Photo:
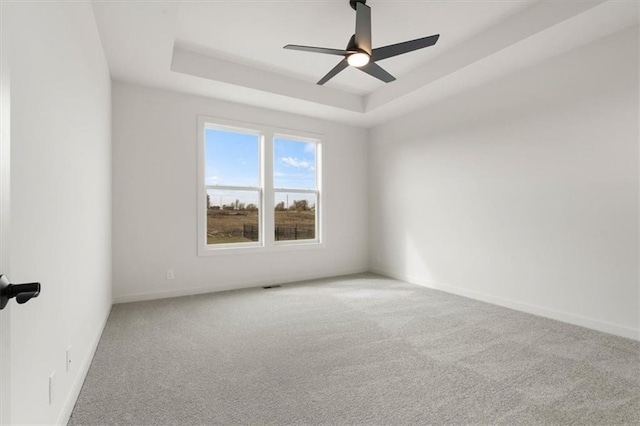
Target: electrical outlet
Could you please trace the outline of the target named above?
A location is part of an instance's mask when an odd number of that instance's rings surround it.
[[[174,270],[170,269],[166,271],[166,279],[169,280],[173,280],[174,278]]]
[[[71,353],[72,348],[73,347],[69,346],[66,351],[66,370],[68,373],[71,369],[72,363],[72,351]]]
[[[55,371],[53,371],[49,377],[49,405],[53,405],[55,398]]]

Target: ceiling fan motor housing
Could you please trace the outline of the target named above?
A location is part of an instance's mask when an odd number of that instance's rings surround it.
[[[360,50],[356,44],[355,39],[355,33],[350,39],[347,45],[346,50],[349,51],[358,51]]]

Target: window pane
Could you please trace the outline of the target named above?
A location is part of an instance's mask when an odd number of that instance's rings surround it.
[[[207,244],[221,244],[259,241],[259,216],[260,196],[258,191],[212,190],[207,190]]]
[[[260,136],[256,134],[251,134],[208,128],[205,131],[205,185],[248,186],[259,187],[259,146]]]
[[[312,240],[316,239],[316,204],[317,206],[316,194],[308,194],[277,192],[275,195],[275,241],[292,240]]]
[[[291,140],[292,139],[274,138],[274,187],[279,188],[306,189],[316,189],[316,143]]]

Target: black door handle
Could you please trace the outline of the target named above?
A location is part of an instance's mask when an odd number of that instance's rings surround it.
[[[18,304],[24,304],[32,298],[36,297],[40,294],[41,286],[38,282],[33,283],[19,284],[15,285],[10,283],[6,276],[0,274],[0,310],[4,308],[10,299],[15,297]]]

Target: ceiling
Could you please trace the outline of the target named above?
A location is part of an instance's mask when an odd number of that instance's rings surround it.
[[[637,2],[613,0],[573,1],[516,0],[508,1],[371,0],[373,45],[377,47],[435,34],[442,35],[435,46],[382,61],[381,65],[398,79],[386,84],[350,67],[323,86],[314,84],[339,61],[339,57],[286,50],[281,47],[289,43],[343,49],[354,31],[355,15],[347,0],[313,1],[298,0],[168,1],[125,1],[94,1],[93,8],[112,77],[118,80],[318,117],[368,128],[400,115],[633,25],[638,25]]]

